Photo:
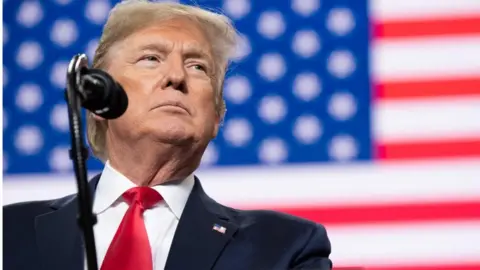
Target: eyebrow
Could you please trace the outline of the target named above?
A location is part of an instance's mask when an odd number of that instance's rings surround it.
[[[206,60],[209,64],[213,60],[211,56],[208,51],[202,48],[198,44],[194,43],[187,43],[182,47],[182,52],[185,58],[194,58]],[[170,46],[167,42],[157,41],[154,43],[150,43],[142,45],[138,48],[141,52],[142,51],[150,50],[159,52],[164,53],[168,51]]]
[[[148,50],[160,52],[166,52],[168,49],[168,44],[163,42],[157,42],[155,43],[149,43],[141,45],[137,50],[144,51]]]
[[[186,43],[182,49],[184,54],[186,58],[194,58],[203,59],[209,62],[212,61],[210,53],[206,50],[202,48],[197,44],[193,43]]]

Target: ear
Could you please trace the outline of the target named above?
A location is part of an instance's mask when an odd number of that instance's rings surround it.
[[[217,114],[215,114],[215,117],[214,122],[215,120],[214,128],[212,134],[212,139],[215,139],[218,134],[218,133],[220,126],[220,116]]]

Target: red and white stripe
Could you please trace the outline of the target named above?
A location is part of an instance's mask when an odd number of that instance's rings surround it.
[[[480,238],[480,196],[459,189],[471,187],[473,193],[480,192],[480,175],[476,166],[480,166],[480,64],[480,0],[404,0],[400,1],[382,0],[370,0],[373,35],[371,51],[374,105],[372,122],[376,141],[375,150],[379,165],[385,168],[386,164],[410,163],[416,161],[411,169],[391,177],[384,177],[385,185],[394,185],[399,193],[398,201],[373,206],[360,204],[353,207],[335,209],[342,218],[325,218],[336,224],[331,231],[340,235],[339,243],[347,243],[340,256],[346,265],[358,265],[373,269],[480,269],[480,249],[475,244]],[[431,197],[416,196],[410,192],[397,187],[410,183],[418,192],[431,195]],[[420,164],[428,160],[437,160],[436,165],[427,169]],[[471,168],[460,166],[468,160],[473,160]],[[372,200],[379,197],[375,193]],[[355,217],[363,220],[358,222]]]
[[[420,158],[479,157],[480,151],[480,2],[476,0],[404,0],[400,1],[382,0],[371,0],[374,35],[371,52],[374,83],[375,108],[373,112],[374,129],[377,140],[376,152],[379,159],[387,161]]]

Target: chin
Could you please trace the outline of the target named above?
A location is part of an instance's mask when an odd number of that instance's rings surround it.
[[[194,142],[196,137],[196,133],[187,128],[179,126],[180,127],[160,127],[159,129],[155,130],[151,133],[154,137],[155,140],[163,143],[167,143],[177,145],[182,145]]]

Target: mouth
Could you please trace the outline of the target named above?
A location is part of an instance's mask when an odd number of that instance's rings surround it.
[[[158,109],[159,108],[173,110],[186,112],[189,114],[190,114],[189,110],[183,104],[179,102],[166,102],[159,104],[160,105],[154,107],[154,109]]]

